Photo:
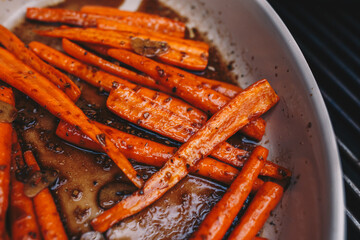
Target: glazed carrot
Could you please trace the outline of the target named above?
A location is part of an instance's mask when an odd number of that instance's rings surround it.
[[[112,90],[107,100],[107,106],[109,110],[129,121],[137,124],[142,127],[155,131],[160,134],[181,142],[185,142],[199,129],[192,126],[191,122],[185,120],[167,109],[161,107],[161,105],[155,105],[155,103],[141,96],[131,89],[124,85],[119,85],[117,88]]]
[[[138,162],[159,167],[164,165],[166,161],[170,159],[173,154],[177,149],[173,147],[168,146],[148,140],[123,132],[111,127],[95,122],[93,123],[100,129],[110,135],[125,156]],[[102,151],[102,147],[80,131],[74,126],[63,121],[60,121],[56,130],[56,135],[67,141],[80,147],[96,151]],[[226,164],[214,160],[215,162],[208,160],[201,165],[192,171],[194,172],[201,171],[197,174],[204,176],[226,183],[234,179],[238,171],[234,168]],[[282,179],[291,176],[291,172],[288,170],[269,161],[266,161],[264,167],[259,174],[278,179]],[[234,149],[239,151],[239,156],[244,156],[241,162],[242,164],[246,156],[241,149],[226,147],[230,144],[221,143],[222,149],[214,149],[211,156],[222,156],[221,151],[223,151],[223,157],[228,159],[239,158],[238,156],[234,155]],[[206,166],[213,169],[209,170]]]
[[[136,172],[130,163],[117,148],[110,138],[93,124],[85,115],[67,96],[48,80],[31,68],[25,65],[9,52],[4,49],[0,48],[0,79],[11,85],[30,97],[46,109],[55,116],[81,128],[81,130],[93,140],[100,144],[104,150],[115,163],[134,184],[138,187],[142,186],[143,182],[137,176]]]
[[[138,94],[146,98],[159,104],[163,108],[168,109],[180,117],[188,120],[196,126],[201,126],[206,122],[207,118],[206,114],[199,110],[195,109],[189,104],[181,100],[160,92],[138,86],[123,79],[110,74],[78,61],[58,51],[38,42],[31,42],[29,45],[30,49],[36,53],[41,58],[47,62],[84,80],[94,86],[102,88],[107,91],[110,91],[116,84],[122,84],[134,90]],[[99,59],[94,55],[87,52],[86,55],[94,59]],[[64,40],[66,46],[66,40]]]
[[[86,48],[91,50],[98,54],[103,56],[107,56],[107,52],[111,47],[106,46],[98,44],[88,43],[82,43]]]
[[[33,202],[31,198],[27,197],[24,193],[24,184],[16,179],[15,174],[19,164],[23,164],[23,158],[21,148],[18,142],[17,137],[15,132],[12,138],[12,161],[13,169],[11,172],[11,181],[10,200],[10,204],[9,208],[10,212],[10,223],[11,235],[12,239],[16,240],[33,239],[41,239],[39,228],[35,214]]]
[[[283,188],[279,185],[275,183],[271,182],[266,182],[258,191],[243,215],[240,220],[239,224],[235,228],[231,234],[228,239],[231,240],[249,240],[253,239],[262,227],[270,215],[270,212],[274,209],[281,199],[283,192]]]
[[[65,38],[77,41],[92,43],[123,49],[132,50],[131,41],[133,34],[122,33],[115,31],[98,29],[90,28],[82,29],[84,28],[58,28],[50,30],[41,30],[35,31],[39,34],[43,36],[54,37],[58,37]],[[206,67],[208,59],[207,60],[208,52],[202,52],[202,54],[194,54],[190,52],[184,52],[174,49],[171,46],[168,51],[156,57],[160,60],[171,64],[192,70],[204,70]]]
[[[198,81],[194,77],[190,78],[189,73],[176,68],[159,63],[147,58],[137,55],[125,50],[119,49],[109,49],[108,54],[112,57],[147,74],[158,81],[165,86],[173,90],[173,94],[183,99],[188,102],[190,102],[200,109],[211,114],[215,113],[231,100],[227,97],[210,88],[204,87],[202,83]],[[260,121],[256,124],[253,124],[246,129],[244,133],[253,134],[248,136],[260,141],[265,131],[264,121],[260,120],[253,120],[256,121]],[[250,131],[253,126],[256,130]]]
[[[118,18],[120,22],[125,23],[132,26],[136,26],[169,35],[179,37],[184,37],[185,31],[185,25],[181,22],[166,18],[155,15],[138,12],[134,12],[124,11],[114,8],[98,6],[83,6],[80,11],[83,12],[90,13],[99,14],[107,16],[114,16]]]
[[[215,146],[225,141],[232,135],[254,118],[266,111],[278,102],[279,98],[266,80],[261,80],[252,85],[240,93],[218,112],[196,133],[184,144],[179,149],[171,159],[157,172],[146,182],[143,188],[127,198],[121,201],[113,207],[92,220],[91,225],[97,231],[104,232],[111,226],[117,222],[138,212],[151,204],[158,199],[188,174],[189,170],[201,159],[208,156]]]
[[[157,87],[162,91],[167,90],[154,82],[156,81],[147,76],[144,76],[114,64],[103,59],[87,51],[76,44],[66,39],[63,39],[63,49],[70,55],[81,61],[91,65],[97,66],[103,70],[136,83],[152,87]],[[136,91],[142,93],[146,96],[151,97],[151,99],[159,103],[163,107],[168,109],[172,111],[178,115],[194,123],[201,125],[205,123],[207,119],[207,115],[203,112],[180,100],[163,93],[159,92],[150,91],[145,88],[142,88]]]
[[[64,228],[62,223],[54,201],[50,192],[48,188],[45,188],[38,193],[33,199],[36,216],[40,226],[40,230],[42,234],[43,239],[47,240],[58,239],[68,239]],[[31,169],[36,171],[40,171],[40,167],[38,165],[36,160],[31,151],[27,151],[24,153],[24,157],[27,164]]]
[[[243,204],[250,193],[253,184],[259,174],[261,169],[264,165],[265,160],[268,154],[268,150],[260,146],[255,148],[250,157],[239,174],[220,201],[214,206],[201,224],[198,230],[194,233],[190,239],[208,240],[213,239],[222,239],[233,221],[243,205]]]
[[[6,233],[5,228],[6,217],[6,213],[8,206],[9,191],[10,177],[11,150],[11,141],[8,140],[12,138],[12,127],[11,123],[0,122],[0,238],[6,236],[2,235]],[[0,86],[0,101],[15,106],[15,102],[12,90],[6,87]]]
[[[43,75],[47,78],[60,89],[68,95],[71,100],[76,101],[79,97],[81,93],[80,90],[75,83],[64,74],[44,62],[39,58],[35,54],[25,47],[24,43],[6,28],[0,25],[0,43],[19,59],[27,65],[31,67]]]

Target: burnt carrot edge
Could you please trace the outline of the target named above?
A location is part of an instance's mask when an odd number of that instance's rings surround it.
[[[55,87],[52,83],[37,72],[24,64],[9,52],[4,49],[0,48],[0,79],[6,82],[24,93],[34,100],[49,111],[55,116],[77,126],[92,139],[101,145],[104,150],[115,163],[134,184],[135,186],[140,187],[143,185],[143,181],[138,176],[136,172],[130,163],[118,149],[108,136],[95,126],[85,115],[62,91]]]

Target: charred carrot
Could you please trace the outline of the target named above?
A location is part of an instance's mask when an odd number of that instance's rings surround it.
[[[140,211],[151,204],[159,198],[187,175],[190,169],[201,159],[208,156],[213,149],[220,143],[225,141],[232,135],[254,118],[266,111],[278,102],[279,98],[266,80],[262,80],[255,83],[240,93],[218,112],[196,133],[184,144],[179,149],[171,159],[157,172],[146,182],[143,188],[127,198],[121,201],[113,207],[92,220],[91,224],[96,231],[103,232],[115,223]]]
[[[222,239],[233,221],[243,205],[243,204],[250,193],[254,182],[259,174],[261,169],[268,154],[268,150],[260,146],[255,148],[250,157],[239,174],[220,201],[214,206],[201,224],[198,230],[194,233],[190,239],[199,239],[203,240],[218,239]]]
[[[129,50],[133,50],[131,44],[132,34],[128,34],[122,33],[115,31],[98,29],[88,28],[84,29],[80,28],[56,28],[58,29],[46,30],[42,30],[35,31],[39,34],[43,36],[54,37],[58,37],[65,38],[77,41],[93,43],[112,47],[125,49]],[[198,53],[194,54],[190,52],[185,52],[174,49],[171,46],[168,51],[156,57],[160,60],[171,64],[192,70],[204,70],[206,67],[208,59],[207,60],[208,53],[206,52],[199,54]]]
[[[173,147],[171,147],[135,136],[96,122],[93,122],[97,127],[111,136],[126,157],[141,163],[159,167],[163,166],[167,160],[171,158],[177,149]],[[74,126],[61,120],[56,130],[56,135],[67,141],[80,147],[96,151],[102,151],[102,148],[96,143]],[[234,168],[215,160],[215,162],[208,160],[201,165],[192,171],[194,172],[201,171],[197,174],[204,176],[226,183],[234,179],[238,171]],[[267,176],[278,179],[282,179],[291,176],[291,172],[288,170],[269,161],[265,161],[265,166],[261,171],[261,175]],[[233,148],[226,148],[224,150],[225,157],[229,159],[239,157],[233,155]],[[215,149],[212,153],[213,157],[217,151],[223,151]],[[206,166],[213,169],[211,172]],[[227,144],[223,144],[225,147]]]
[[[97,66],[103,70],[123,78],[128,79],[133,82],[143,85],[149,86],[152,88],[157,87],[163,91],[167,88],[163,88],[155,83],[155,80],[147,76],[141,75],[107,61],[87,51],[76,44],[68,40],[63,39],[63,49],[70,55],[81,61],[91,65]],[[163,93],[159,92],[150,91],[145,88],[140,88],[136,91],[149,97],[153,100],[159,103],[163,107],[169,109],[178,115],[187,119],[194,123],[201,125],[204,124],[207,119],[207,115],[203,112],[180,100]]]
[[[163,107],[161,108],[169,109],[177,115],[182,118],[190,120],[194,125],[199,126],[203,125],[207,119],[206,114],[199,110],[193,108],[187,103],[179,99],[170,96],[164,93],[158,92],[150,89],[144,88],[120,78],[78,61],[58,51],[38,42],[31,42],[29,45],[30,49],[36,53],[41,58],[45,61],[84,80],[94,86],[99,87],[109,92],[115,85],[122,84],[134,90],[138,94],[148,99],[157,103]],[[96,60],[101,59],[82,49],[86,53],[85,55]],[[64,39],[66,47],[68,45]]]
[[[48,188],[47,188],[40,191],[33,199],[36,216],[40,226],[40,230],[42,234],[42,236],[45,240],[60,239],[68,239],[63,225],[62,223],[54,201],[50,192]],[[40,168],[37,163],[31,151],[27,151],[24,153],[24,157],[27,164],[31,169],[36,171],[40,171]]]
[[[98,6],[83,6],[80,11],[82,12],[99,14],[101,15],[117,17],[119,21],[128,24],[126,25],[136,26],[147,29],[150,29],[157,32],[161,32],[161,33],[178,37],[184,37],[185,31],[185,25],[181,22],[166,18],[155,15],[138,12],[134,12],[124,11],[114,8]]]
[[[8,206],[9,191],[10,177],[11,150],[11,141],[8,140],[12,138],[12,127],[11,123],[5,122],[0,122],[0,237],[6,237],[1,235],[6,234],[5,227],[6,217],[6,213]],[[15,107],[15,102],[12,90],[6,87],[0,86],[0,101],[5,104],[9,104]]]
[[[91,50],[98,54],[103,56],[107,56],[107,52],[111,47],[106,46],[98,44],[88,43],[82,43],[86,48]]]
[[[34,239],[41,239],[41,237],[35,213],[32,199],[28,197],[24,194],[24,184],[16,179],[15,174],[19,164],[23,164],[23,158],[21,149],[17,139],[16,133],[14,133],[12,139],[12,160],[13,170],[11,173],[11,179],[10,202],[10,207],[9,205],[10,215],[11,236],[13,240]]]
[[[33,99],[40,105],[44,107],[55,116],[77,126],[93,140],[100,144],[104,150],[109,156],[119,167],[124,173],[137,187],[141,187],[143,183],[141,179],[138,178],[136,172],[130,163],[125,157],[117,148],[110,138],[93,124],[79,108],[60,90],[48,80],[31,68],[27,66],[10,53],[4,49],[0,48],[0,79],[16,88]]]
[[[194,104],[194,105],[202,110],[211,114],[215,113],[231,100],[229,98],[212,89],[204,87],[200,82],[186,79],[187,73],[175,68],[159,63],[147,58],[137,55],[125,50],[119,49],[109,49],[108,54],[112,57],[147,74],[158,81],[165,86],[172,89],[174,95]],[[259,133],[264,134],[264,126],[259,129],[254,131],[256,135],[250,135],[250,137],[260,140],[262,136],[259,139]],[[259,127],[254,124],[255,129]],[[252,133],[251,131],[247,131],[247,133]]]
[[[239,224],[235,228],[229,237],[229,240],[249,240],[253,239],[260,230],[270,215],[270,212],[274,209],[281,199],[283,192],[283,188],[279,185],[275,183],[271,182],[266,182],[258,191],[243,215],[240,220]]]
[[[76,101],[79,97],[81,93],[80,90],[75,83],[64,74],[44,62],[28,49],[25,46],[23,42],[7,29],[0,24],[0,43],[13,54],[23,62],[27,65],[31,67],[47,78],[60,89],[68,95],[71,100]]]

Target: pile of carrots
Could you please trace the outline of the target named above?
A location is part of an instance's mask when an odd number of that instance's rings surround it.
[[[6,28],[0,25],[0,76],[0,80],[26,94],[60,120],[56,133],[62,139],[80,147],[106,153],[139,190],[92,220],[91,225],[95,231],[104,232],[116,223],[142,210],[157,200],[188,174],[195,174],[230,185],[227,192],[206,217],[191,239],[222,239],[250,194],[255,196],[228,239],[260,239],[257,235],[271,212],[280,201],[283,193],[283,187],[271,181],[264,182],[259,176],[265,176],[269,179],[283,180],[291,177],[291,171],[268,160],[268,150],[260,145],[250,152],[234,147],[225,141],[238,131],[250,138],[259,141],[264,136],[266,123],[261,117],[280,100],[266,79],[260,80],[244,90],[234,85],[201,77],[190,73],[186,70],[202,71],[206,68],[209,55],[209,46],[203,42],[185,39],[185,25],[178,21],[145,13],[121,11],[117,9],[97,6],[85,6],[79,11],[49,8],[28,8],[26,15],[28,19],[45,22],[53,22],[71,25],[36,32],[43,36],[62,38],[62,46],[65,54],[38,42],[31,42],[28,47]],[[31,199],[24,194],[24,183],[16,179],[15,172],[24,166],[34,171],[40,170],[32,153],[28,151],[23,154],[11,122],[0,122],[0,238],[25,239],[68,239],[49,189],[44,189]],[[75,104],[81,94],[80,88],[56,67],[110,93],[106,103],[109,110],[130,122],[182,143],[178,149],[125,133],[89,119]],[[168,47],[167,51],[150,58],[138,54],[132,43],[134,38],[154,42],[164,42]],[[127,158],[144,164],[160,167],[158,171],[144,183]],[[0,86],[0,101],[15,106],[12,89]],[[105,55],[130,66],[138,72],[122,67],[100,57]],[[7,213],[10,217],[9,233],[4,225]]]

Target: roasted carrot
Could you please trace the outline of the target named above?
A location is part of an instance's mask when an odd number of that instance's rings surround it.
[[[243,205],[243,204],[250,193],[254,182],[259,174],[261,169],[264,165],[265,160],[268,154],[268,150],[260,146],[255,148],[250,157],[239,174],[220,201],[214,206],[201,224],[198,230],[194,233],[190,239],[199,239],[203,240],[208,239],[222,239],[233,221]]]
[[[108,133],[127,158],[133,159],[138,162],[159,167],[164,165],[167,160],[169,160],[176,150],[176,148],[171,147],[135,136],[96,122],[93,123],[103,131]],[[102,147],[80,131],[74,126],[63,121],[60,121],[56,130],[56,134],[61,138],[80,147],[96,151],[102,151]],[[193,172],[201,171],[197,174],[212,178],[221,182],[228,183],[236,176],[238,170],[218,161],[212,162],[214,161],[205,161],[202,165],[193,170]],[[286,174],[292,175],[288,170],[277,165],[269,161],[265,161],[265,166],[261,171],[261,175],[267,176],[278,179],[282,179],[289,176],[279,173],[283,171]],[[238,157],[233,155],[233,148],[224,149],[224,157],[229,159]],[[212,153],[213,157],[219,150],[215,149]],[[206,166],[212,167],[213,171],[206,168]],[[222,144],[222,146],[226,146],[228,144]],[[210,176],[220,176],[215,178]]]
[[[34,69],[47,78],[60,89],[68,95],[71,100],[76,101],[79,97],[81,93],[80,90],[75,83],[64,74],[44,62],[32,52],[26,48],[23,42],[7,29],[0,24],[0,43],[13,54],[23,62],[27,65]]]
[[[253,239],[262,227],[270,215],[270,212],[274,209],[281,199],[283,192],[283,188],[279,185],[275,183],[271,182],[266,182],[258,191],[243,215],[240,220],[239,224],[235,228],[229,237],[229,240],[249,240]]]
[[[211,114],[215,113],[231,100],[229,98],[212,89],[204,87],[201,83],[192,79],[189,80],[184,76],[188,74],[180,70],[160,63],[159,63],[147,58],[137,55],[125,50],[119,49],[109,49],[108,54],[112,57],[147,74],[158,81],[165,86],[172,89],[174,95],[194,104],[194,105],[202,110]],[[254,135],[248,135],[251,137],[260,140],[264,132],[265,127],[259,127],[257,124],[252,127],[259,128],[258,130],[250,131],[248,129],[247,133],[257,133]]]
[[[41,30],[35,31],[39,34],[43,36],[54,37],[58,37],[65,38],[77,41],[93,43],[112,47],[125,49],[132,50],[131,41],[133,34],[122,33],[115,31],[98,29],[88,28],[85,29],[81,28],[57,28],[50,30]],[[206,67],[208,59],[207,60],[208,53],[198,54],[199,53],[194,54],[190,52],[185,52],[174,49],[170,47],[168,51],[156,57],[160,60],[171,64],[192,70],[204,70]]]
[[[225,141],[232,135],[254,118],[266,111],[278,102],[279,98],[266,80],[262,80],[255,83],[240,93],[218,112],[196,133],[184,144],[179,149],[171,159],[157,172],[146,182],[143,188],[127,198],[121,201],[113,207],[92,220],[91,224],[96,231],[104,232],[111,226],[117,222],[138,212],[151,204],[159,198],[187,175],[189,170],[200,160],[205,157],[219,144]]]
[[[24,184],[16,179],[15,174],[17,169],[19,169],[19,165],[24,167],[24,162],[20,145],[17,139],[16,133],[13,133],[12,142],[12,164],[11,179],[10,202],[9,211],[10,209],[10,223],[11,235],[12,239],[16,240],[33,239],[41,239],[41,237],[35,213],[32,199],[28,197],[24,194]]]
[[[82,43],[86,48],[91,50],[98,54],[103,56],[107,56],[107,52],[111,47],[106,46],[98,44],[88,43]]]
[[[127,25],[136,26],[143,28],[148,29],[165,34],[174,36],[179,37],[184,37],[185,31],[185,25],[181,22],[166,18],[155,15],[138,12],[134,12],[124,11],[114,8],[98,6],[85,6],[80,9],[81,12],[92,13],[108,16],[114,16],[118,18],[120,22],[126,23]]]
[[[104,150],[115,163],[134,184],[139,188],[143,184],[142,179],[138,178],[136,172],[130,163],[117,148],[110,138],[93,124],[86,116],[67,96],[48,80],[31,68],[24,64],[9,52],[4,49],[0,48],[0,79],[11,85],[24,93],[34,100],[39,104],[44,107],[55,116],[77,126],[93,140],[100,144]]]
[[[55,23],[63,23],[77,26],[88,27],[96,27],[96,18],[104,18],[106,17],[96,14],[92,14],[76,11],[66,9],[44,8],[27,8],[26,14],[26,18],[29,19],[39,21]]]
[[[33,199],[35,211],[40,227],[40,229],[43,239],[47,240],[58,239],[68,239],[63,225],[62,223],[54,201],[50,192],[48,188],[45,188],[38,193]],[[37,162],[31,151],[26,151],[24,154],[25,161],[30,168],[35,171],[40,171],[40,167],[39,167]]]
[[[188,119],[193,124],[197,126],[202,126],[207,119],[206,114],[199,110],[194,108],[189,104],[181,100],[163,93],[148,89],[129,82],[124,79],[115,76],[78,61],[58,51],[38,42],[31,42],[29,45],[30,49],[36,53],[39,57],[53,65],[78,77],[94,86],[99,87],[109,92],[116,84],[122,84],[134,90],[138,94],[148,99],[157,103],[163,107],[161,108],[169,109],[177,115],[182,118]],[[99,58],[91,53],[86,53],[86,56],[96,60]],[[66,46],[67,46],[66,42],[72,43],[66,40],[64,40]]]
[[[8,140],[12,138],[12,128],[11,123],[4,122],[0,122],[0,238],[5,236],[6,230],[5,232],[6,213],[8,206],[9,191],[10,177],[11,150],[11,141]],[[12,90],[6,87],[0,86],[0,101],[15,106],[15,102]]]

